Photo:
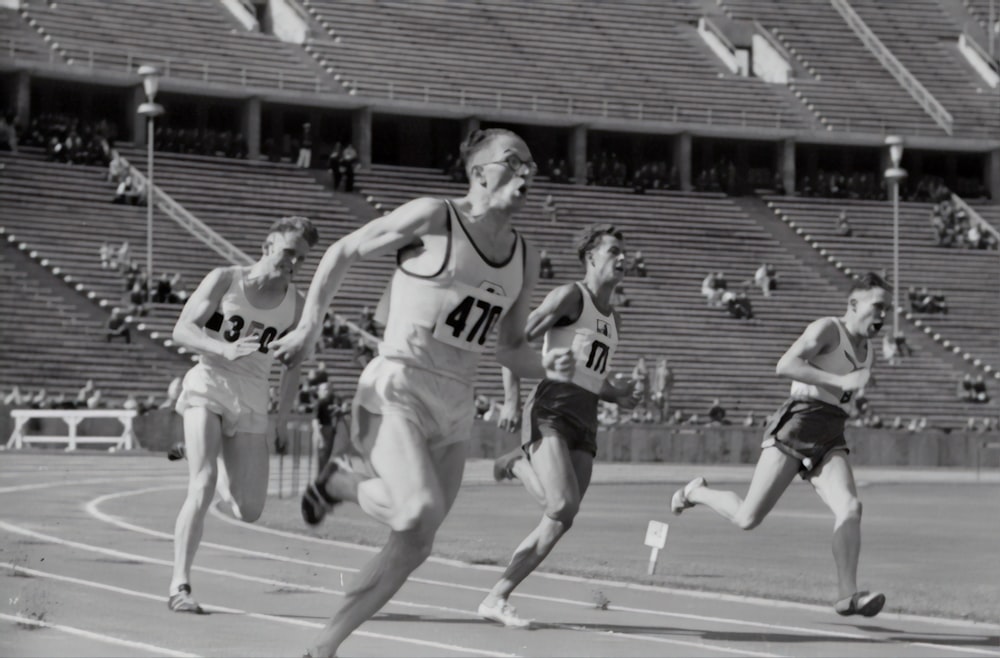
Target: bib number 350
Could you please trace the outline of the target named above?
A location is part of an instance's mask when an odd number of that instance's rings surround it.
[[[502,308],[491,304],[486,301],[468,295],[446,316],[445,324],[452,328],[452,334],[454,338],[463,339],[469,343],[484,345],[490,332],[502,313]],[[471,328],[466,331],[471,321]]]

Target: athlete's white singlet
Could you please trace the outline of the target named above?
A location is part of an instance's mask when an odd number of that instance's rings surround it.
[[[573,375],[570,381],[595,394],[599,394],[603,385],[609,364],[613,358],[619,339],[614,314],[602,314],[597,308],[588,289],[582,283],[576,282],[584,302],[578,320],[565,326],[551,326],[544,335],[543,354],[547,355],[550,351],[571,348],[575,363]]]
[[[524,277],[524,243],[516,233],[514,247],[504,262],[492,263],[477,248],[453,205],[446,200],[448,216],[448,234],[423,236],[419,245],[400,249],[397,268],[390,285],[390,301],[384,337],[379,349],[379,355],[470,382],[474,379],[480,355],[492,348],[491,339],[499,322],[510,309],[520,293]]]
[[[840,339],[837,347],[829,352],[815,357],[810,362],[814,367],[829,373],[843,375],[857,370],[866,369],[870,370],[873,359],[872,345],[867,341],[866,357],[862,362],[857,356],[844,327],[838,318],[831,318],[837,327]],[[790,395],[793,399],[814,399],[837,406],[849,412],[851,399],[856,391],[847,391],[834,387],[823,387],[792,380]]]

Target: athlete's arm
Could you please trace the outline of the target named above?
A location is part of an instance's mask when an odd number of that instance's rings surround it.
[[[502,378],[504,390],[504,403],[501,409],[496,423],[500,429],[513,432],[518,429],[520,422],[520,380],[510,369],[503,367],[502,372]]]
[[[203,354],[212,354],[232,360],[259,350],[260,344],[259,336],[247,335],[232,343],[217,339],[205,334],[203,328],[212,316],[219,308],[222,298],[228,289],[236,272],[232,267],[221,267],[212,270],[201,282],[182,309],[172,333],[174,342],[188,349]]]
[[[447,215],[444,200],[429,198],[419,198],[404,204],[389,214],[375,219],[339,240],[328,248],[317,268],[307,294],[301,319],[295,329],[271,344],[276,357],[289,364],[300,364],[313,350],[322,328],[323,318],[347,271],[358,260],[404,247],[423,235],[439,230],[443,231]]]
[[[607,376],[604,381],[599,396],[601,400],[614,403],[623,409],[630,410],[634,408],[639,402],[639,397],[636,396],[636,387],[637,381],[630,378],[624,386],[620,385],[614,380],[613,376]],[[615,321],[615,326],[620,335],[622,324],[621,318],[616,309],[613,313]]]
[[[276,447],[281,452],[288,444],[286,435],[288,420],[297,396],[300,381],[301,369],[301,364],[297,364],[287,367],[283,366],[279,386],[276,425],[277,442]],[[304,305],[302,294],[296,294],[296,301],[295,314],[291,326],[295,328],[300,320]]]
[[[531,297],[538,280],[539,264],[539,256],[533,246],[525,241],[525,271],[521,292],[511,309],[501,321],[499,328],[496,357],[499,363],[510,370],[514,377],[540,379],[546,375],[546,365],[542,363],[538,353],[531,347],[528,341],[540,335],[537,331],[532,333],[529,324],[529,316],[538,312],[545,304],[544,302],[534,313],[530,312]],[[568,350],[561,352],[564,358],[556,360],[559,355],[550,355],[549,359],[553,361],[549,368],[569,369],[569,376],[572,371],[572,360]]]
[[[776,367],[776,374],[808,384],[847,390],[856,390],[862,387],[867,381],[870,371],[865,369],[842,375],[827,372],[813,366],[810,361],[821,354],[827,353],[839,344],[839,331],[833,318],[823,318],[812,322],[780,359]]]

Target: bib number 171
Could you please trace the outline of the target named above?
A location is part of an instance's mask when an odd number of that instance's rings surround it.
[[[462,338],[469,343],[475,342],[479,345],[484,345],[487,337],[500,316],[503,309],[499,306],[495,306],[484,300],[476,299],[469,295],[451,312],[446,317],[445,324],[451,327],[453,337]],[[475,320],[466,334],[466,328],[471,320],[470,316],[474,316]]]

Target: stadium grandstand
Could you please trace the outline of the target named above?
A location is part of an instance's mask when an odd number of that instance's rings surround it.
[[[876,376],[856,423],[924,420],[930,428],[997,428],[1000,386],[1000,89],[998,20],[989,0],[676,0],[550,0],[498,2],[486,0],[0,0],[0,149],[1,310],[7,327],[37,327],[0,341],[0,380],[4,387],[71,397],[90,379],[112,406],[131,395],[159,398],[194,358],[169,338],[181,304],[164,300],[136,307],[117,265],[102,264],[101,249],[126,243],[150,290],[161,275],[178,276],[190,289],[212,266],[256,257],[270,221],[287,214],[316,220],[323,246],[416,195],[460,196],[465,186],[455,152],[462,137],[477,127],[510,127],[525,137],[541,169],[519,227],[552,259],[554,277],[534,293],[539,303],[550,286],[579,276],[569,236],[593,222],[611,222],[625,231],[629,249],[642,251],[649,275],[626,278],[625,336],[616,367],[627,374],[638,359],[668,358],[676,376],[669,411],[703,418],[718,398],[734,423],[771,412],[787,387],[773,371],[783,350],[815,317],[839,314],[854,274],[872,270],[892,277],[899,299],[896,322],[913,354],[891,360],[878,341]],[[324,362],[339,395],[350,396],[373,337],[366,308],[375,310],[393,268],[391,256],[354,268],[330,311],[348,326],[353,347],[325,345],[308,368]],[[754,316],[741,320],[706,302],[700,286],[710,272],[724,272],[731,292],[747,294]],[[107,316],[112,307],[129,307],[130,343],[106,341]],[[489,358],[480,368],[476,393],[502,399],[499,369]],[[948,313],[910,307],[910,289],[946,298]],[[762,263],[778,271],[778,289],[764,297],[752,281]],[[358,152],[349,174],[354,189],[332,186],[330,166],[341,176],[346,145]],[[983,380],[988,402],[955,394],[967,378]],[[885,170],[903,168],[897,214]],[[315,249],[298,282],[307,287],[323,250]],[[154,67],[155,99],[144,86],[139,67]],[[888,137],[900,137],[903,157],[894,163]],[[124,178],[141,191],[128,199]],[[154,100],[164,113],[148,119]]]

